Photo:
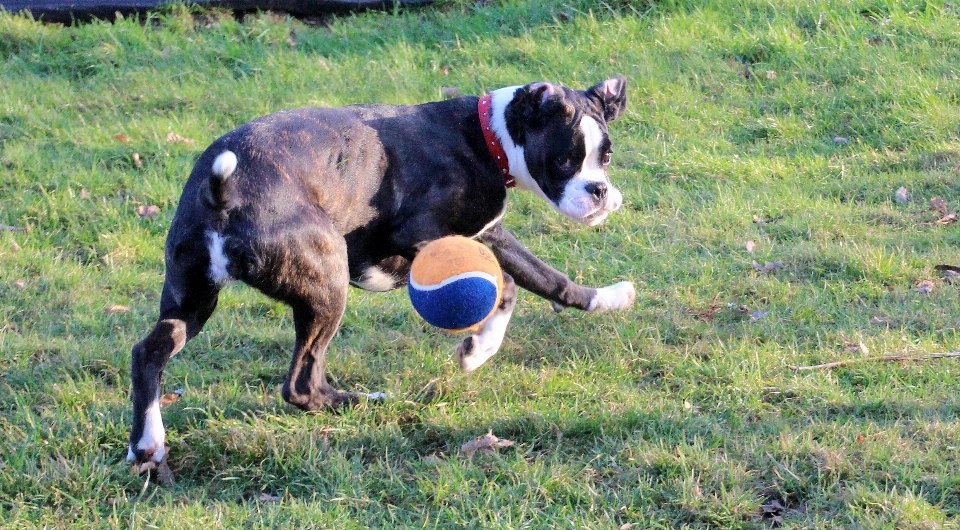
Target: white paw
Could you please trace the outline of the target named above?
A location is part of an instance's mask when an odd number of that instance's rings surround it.
[[[472,372],[496,354],[502,344],[506,330],[512,314],[512,306],[509,312],[499,310],[484,322],[478,331],[468,339],[460,343],[457,348],[456,355],[462,370],[466,372]],[[469,340],[469,351],[466,345]]]
[[[593,312],[602,312],[629,308],[634,302],[636,298],[635,289],[632,282],[625,281],[606,287],[597,289],[596,294],[589,304],[588,311]]]
[[[387,393],[381,392],[376,392],[372,393],[358,393],[359,395],[364,397],[369,400],[374,401],[385,401],[389,397]]]
[[[159,401],[155,401],[147,408],[143,434],[136,445],[136,449],[141,450],[147,459],[140,465],[140,472],[155,468],[158,464],[162,462],[166,453],[165,440],[165,432],[161,417]],[[133,447],[128,447],[127,461],[133,463],[137,461],[136,454]]]

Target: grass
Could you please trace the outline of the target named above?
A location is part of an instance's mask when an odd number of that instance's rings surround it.
[[[316,26],[270,13],[237,19],[227,12],[175,8],[141,19],[63,27],[0,13],[0,224],[25,230],[0,232],[0,527],[58,527],[599,528],[955,528],[960,514],[960,372],[954,359],[919,363],[859,363],[831,371],[795,373],[788,366],[870,355],[960,350],[958,289],[932,267],[960,263],[958,225],[940,223],[928,200],[941,196],[955,212],[960,181],[960,10],[944,2],[859,0],[580,2],[505,0],[488,3],[449,1],[425,9],[330,18]],[[402,291],[379,295],[354,290],[330,356],[332,376],[341,388],[391,393],[393,400],[340,415],[299,413],[282,402],[277,389],[289,360],[293,334],[288,309],[239,284],[228,288],[205,331],[168,365],[163,389],[185,388],[184,397],[164,410],[176,484],[167,488],[130,473],[123,460],[129,420],[129,350],[156,319],[164,237],[185,177],[206,143],[251,118],[286,107],[364,102],[415,103],[437,99],[444,85],[472,94],[543,78],[581,88],[619,73],[629,77],[630,111],[611,126],[616,152],[611,176],[626,196],[624,208],[595,230],[574,226],[532,196],[514,193],[505,223],[532,251],[582,283],[599,286],[630,278],[639,289],[636,307],[620,314],[551,313],[548,304],[523,292],[501,354],[472,376],[460,374],[451,354],[457,339],[429,329],[414,314]],[[492,455],[461,456],[459,445],[488,430],[517,444]],[[768,274],[755,271],[752,261],[783,263]],[[137,208],[158,205],[155,219],[138,217]],[[935,282],[930,295],[913,290],[921,279]],[[902,185],[913,195],[906,204],[893,200]],[[170,132],[195,142],[167,141]]]

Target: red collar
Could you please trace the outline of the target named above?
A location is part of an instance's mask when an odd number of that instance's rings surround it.
[[[492,111],[491,100],[492,95],[488,94],[480,98],[478,105],[478,112],[480,119],[482,131],[488,149],[502,171],[504,181],[504,185],[508,188],[514,187],[516,183],[515,177],[509,173],[509,162],[502,146],[496,135],[492,129],[490,124]]]

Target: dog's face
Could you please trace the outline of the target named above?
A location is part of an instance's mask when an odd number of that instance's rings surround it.
[[[599,224],[622,204],[622,194],[610,183],[607,173],[613,151],[606,124],[622,115],[626,108],[626,81],[622,76],[602,82],[583,92],[547,83],[535,83],[513,89],[512,97],[503,108],[504,126],[514,144],[510,150],[504,142],[511,164],[510,171],[517,177],[518,187],[534,191],[565,216],[577,222],[591,226]]]

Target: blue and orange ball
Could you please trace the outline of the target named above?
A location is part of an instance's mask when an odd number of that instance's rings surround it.
[[[414,308],[429,324],[450,331],[465,331],[474,330],[495,311],[500,302],[503,288],[503,278],[499,263],[491,250],[479,242],[460,236],[449,236],[431,242],[421,249],[411,265],[408,283],[408,292]]]

